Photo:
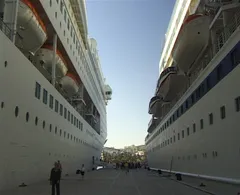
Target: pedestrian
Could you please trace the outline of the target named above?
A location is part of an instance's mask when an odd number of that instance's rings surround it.
[[[56,187],[56,191],[57,195],[60,195],[60,178],[61,172],[60,170],[57,162],[54,163],[54,168],[51,169],[50,178],[50,183],[52,186],[52,195],[55,195],[55,189]]]
[[[125,169],[127,175],[129,172],[129,163],[125,163]]]
[[[61,180],[62,170],[62,166],[59,160],[56,162],[58,163],[58,167],[60,171],[60,178]]]
[[[82,166],[81,171],[82,179],[84,179],[85,172],[85,168],[83,163]]]

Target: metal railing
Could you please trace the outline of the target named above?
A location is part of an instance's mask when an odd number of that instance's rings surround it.
[[[218,36],[215,43],[208,46],[203,56],[207,56],[202,59],[202,60],[198,62],[198,66],[197,67],[194,71],[189,77],[189,81],[188,83],[179,94],[176,95],[176,96],[163,112],[163,114],[161,115],[165,116],[161,118],[156,121],[157,127],[155,131],[153,136],[149,136],[149,140],[146,141],[149,142],[154,137],[158,130],[161,122],[162,121],[167,117],[169,112],[176,107],[178,102],[183,96],[186,93],[190,90],[190,86],[193,86],[194,82],[205,69],[209,63],[217,54],[229,39],[234,32],[239,28],[240,24],[240,8],[238,8],[238,9],[234,15],[234,16],[231,23],[222,28],[218,30]]]
[[[0,18],[0,30],[11,40],[12,40],[13,34],[12,30],[10,29],[8,25],[3,22],[3,18]],[[23,39],[18,32],[17,34],[16,32],[16,44],[19,48],[20,50],[22,47],[22,43]]]

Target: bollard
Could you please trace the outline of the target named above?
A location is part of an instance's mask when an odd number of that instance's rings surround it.
[[[180,173],[176,173],[175,175],[177,180],[180,181],[182,181],[182,178]]]
[[[205,187],[206,185],[202,183],[201,182],[200,187]]]

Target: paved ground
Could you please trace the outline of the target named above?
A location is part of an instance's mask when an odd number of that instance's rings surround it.
[[[164,195],[206,195],[207,193],[201,191],[169,179],[165,177],[159,177],[156,173],[145,170],[132,170],[128,175],[123,171],[119,170],[107,169],[100,170],[87,173],[85,179],[81,180],[79,175],[70,176],[61,181],[61,195],[127,195],[157,195],[155,194]],[[50,195],[50,186],[48,181],[36,184],[22,188],[18,188],[3,192],[0,192],[1,195]],[[230,193],[225,195],[231,195]]]

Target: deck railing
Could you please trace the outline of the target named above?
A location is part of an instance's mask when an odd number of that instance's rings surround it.
[[[12,31],[7,24],[4,23],[2,18],[0,18],[0,29],[11,41],[12,39],[13,33]],[[18,42],[18,46],[21,46],[22,44],[22,42],[23,38],[19,35],[21,34],[16,33],[16,37]]]

